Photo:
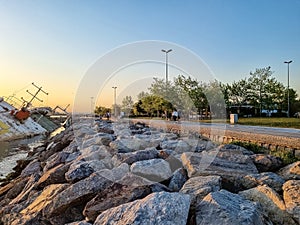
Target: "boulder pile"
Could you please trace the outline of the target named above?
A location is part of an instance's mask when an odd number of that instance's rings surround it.
[[[269,155],[263,157],[236,145],[219,145],[194,133],[188,134],[172,133],[151,128],[142,123],[98,121],[78,120],[70,128],[50,139],[43,145],[28,153],[28,157],[20,162],[17,169],[18,176],[0,188],[0,224],[7,225],[27,224],[46,225],[98,225],[149,224],[166,225],[235,224],[251,225],[292,224],[300,224],[300,161],[283,167],[280,159]]]

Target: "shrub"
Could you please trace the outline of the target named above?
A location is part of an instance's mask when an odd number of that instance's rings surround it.
[[[282,159],[284,165],[287,165],[293,163],[297,161],[299,161],[299,157],[298,159],[292,152],[283,150],[279,150],[281,151],[271,151],[270,154],[274,156],[276,156]]]
[[[229,144],[232,144],[236,145],[246,148],[248,150],[249,150],[255,153],[256,154],[261,153],[265,153],[267,149],[256,144],[247,142],[238,141],[234,141]]]
[[[272,151],[271,151],[266,148],[265,148],[253,143],[244,142],[240,141],[234,141],[229,144],[234,144],[245,148],[255,153],[256,154],[263,153],[272,155],[278,157],[282,159],[284,165],[287,165],[295,162],[300,160],[298,157],[294,156],[294,155],[292,152],[284,150]]]

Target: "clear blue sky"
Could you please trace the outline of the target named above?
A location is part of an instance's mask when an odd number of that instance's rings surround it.
[[[290,85],[300,94],[300,0],[234,0],[164,1],[120,0],[116,1],[68,0],[45,0],[41,1],[33,0],[0,0],[0,95],[7,95],[26,86],[33,81],[41,85],[50,92],[49,103],[53,105],[58,102],[62,105],[69,103],[74,96],[77,86],[89,67],[101,56],[112,49],[130,42],[145,40],[161,40],[176,43],[193,51],[203,59],[214,73],[216,78],[223,82],[231,82],[248,76],[249,72],[262,67],[271,66],[275,77],[286,85],[287,79],[287,67],[283,62],[287,60],[294,60],[290,67]]]

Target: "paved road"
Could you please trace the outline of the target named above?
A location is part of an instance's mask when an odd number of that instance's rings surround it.
[[[271,127],[257,126],[253,126],[234,124],[234,125],[222,123],[207,123],[195,122],[185,121],[175,122],[171,121],[155,120],[144,120],[145,122],[149,122],[152,124],[159,124],[161,125],[162,123],[179,125],[180,126],[187,126],[203,128],[217,129],[220,130],[228,131],[243,132],[255,134],[262,134],[287,137],[295,138],[299,138],[300,140],[300,129],[286,128]],[[141,121],[138,118],[137,121]]]
[[[231,131],[242,132],[252,133],[261,134],[265,134],[272,135],[289,137],[300,138],[300,129],[284,128],[271,127],[257,126],[240,125],[236,124],[235,125],[225,124],[214,124],[204,123],[200,123],[200,127],[210,127],[218,129],[223,129]],[[190,122],[183,122],[191,125],[193,124]]]

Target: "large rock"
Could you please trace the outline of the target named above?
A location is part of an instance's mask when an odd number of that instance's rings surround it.
[[[23,189],[10,203],[11,205],[16,204],[18,204],[22,202],[27,200],[30,195],[36,190],[37,183],[40,178],[41,177],[37,174],[32,174],[34,175],[31,175]]]
[[[65,178],[65,174],[68,170],[70,166],[70,164],[59,164],[59,165],[45,172],[44,173],[39,180],[37,184],[37,187],[41,189],[48,185],[53,184],[63,183],[67,183],[67,181]]]
[[[89,162],[77,161],[70,166],[69,171],[65,173],[65,177],[68,182],[74,183],[85,178],[89,176],[94,172],[95,172],[93,168],[90,166]]]
[[[300,180],[300,161],[298,161],[296,162],[286,166],[278,171],[278,174],[284,178],[286,180],[291,180],[295,179],[296,180]]]
[[[160,143],[161,150],[162,149],[169,149],[173,150],[177,153],[180,154],[184,152],[188,152],[191,151],[192,147],[184,141],[182,140],[166,140]]]
[[[245,175],[258,173],[256,168],[249,156],[252,153],[245,149],[238,146],[230,145],[224,145],[216,149],[207,151],[203,151],[199,153],[183,153],[181,157],[184,166],[188,172],[188,177],[201,176],[214,175],[218,175],[222,177],[222,187],[231,191],[237,191],[241,189],[240,180]]]
[[[165,160],[169,163],[171,170],[174,171],[180,168],[182,168],[182,164],[180,156],[180,154],[178,154],[174,151],[169,149],[170,150],[167,149],[163,150],[159,150],[159,158],[161,158]]]
[[[124,204],[114,208],[109,209],[100,214],[95,221],[94,225],[109,225],[138,224],[142,225],[146,224],[167,225],[182,224],[186,224],[189,210],[190,203],[190,199],[188,195],[177,193],[158,192],[149,195],[143,199],[134,201],[130,203]]]
[[[87,203],[83,212],[83,213],[88,221],[95,221],[96,217],[102,212],[106,210],[120,205],[126,203],[139,199],[146,197],[147,195],[151,193],[151,186],[136,186],[138,187],[132,186],[124,185],[117,183],[114,184],[98,194],[97,196]]]
[[[59,215],[61,212],[71,207],[84,204],[90,200],[94,197],[100,192],[104,190],[111,185],[117,180],[121,179],[128,171],[128,165],[126,169],[123,163],[121,166],[112,170],[107,169],[96,172],[92,174],[88,177],[73,184],[69,187],[57,195],[50,204],[45,207],[42,213],[48,217],[48,218]]]
[[[96,159],[101,160],[108,157],[112,157],[111,156],[110,148],[106,146],[91,145],[91,146],[84,148],[80,150],[81,154],[82,155],[78,157],[79,160],[83,160],[87,161]]]
[[[156,147],[150,142],[142,139],[134,138],[128,138],[124,139],[118,139],[114,141],[113,141],[108,145],[116,151],[120,153],[124,153],[136,151],[145,149],[151,147]]]
[[[265,185],[264,186],[260,186],[244,191],[240,192],[239,194],[248,200],[260,203],[263,209],[267,214],[269,219],[274,223],[272,224],[281,225],[289,225],[296,224],[291,217],[286,211],[286,208],[284,203],[280,196],[272,189]]]
[[[146,178],[152,181],[156,181],[159,182],[167,179],[171,177],[172,176],[172,172],[171,170],[168,162],[162,159],[152,159],[150,160],[146,160],[133,163],[130,168],[131,172],[138,175]]]
[[[6,185],[0,188],[0,197],[4,197],[4,195],[6,199],[11,199],[15,198],[18,194],[20,194],[30,178],[31,177],[27,177],[23,178],[20,177],[12,181]]]
[[[61,164],[65,163],[67,158],[68,158],[70,154],[69,152],[61,151],[56,154],[52,155],[45,163],[44,168],[43,166],[43,171],[44,173],[49,170]]]
[[[130,165],[138,161],[153,159],[158,157],[158,151],[153,147],[154,148],[149,148],[147,149],[134,152],[124,153],[118,153],[114,156],[112,160],[116,163],[113,164],[117,165],[121,163],[126,163]]]
[[[22,171],[21,176],[21,177],[25,177],[30,176],[35,173],[38,174],[40,174],[42,172],[41,163],[39,160],[36,159],[34,160],[28,164],[24,170]]]
[[[65,176],[66,180],[72,183],[76,182],[87,177],[94,172],[98,171],[102,169],[106,169],[106,168],[103,162],[98,160],[93,160],[89,161],[76,161],[73,163],[71,165],[69,169],[65,174]]]
[[[298,223],[299,225],[300,223],[300,180],[288,180],[283,186],[283,196],[285,203],[287,212],[289,212]]]
[[[200,152],[204,150],[209,150],[217,147],[217,145],[212,142],[213,141],[202,139],[200,139],[198,135],[197,137],[192,137],[184,138],[183,140],[188,144],[191,146],[191,151],[194,152]]]
[[[198,177],[193,177],[188,180],[183,186],[180,191],[182,193],[190,195],[191,199],[191,208],[194,210],[196,207],[203,199],[206,195],[212,192],[219,191],[221,188],[221,177],[219,176],[196,176]]]
[[[283,185],[285,181],[281,177],[276,174],[272,172],[263,172],[265,173],[247,175],[241,180],[243,188],[248,189],[253,188],[257,186],[266,184],[267,185],[273,189],[278,192],[281,192],[282,190],[282,185]]]
[[[145,188],[150,186],[151,192],[158,192],[165,191],[170,192],[171,190],[163,184],[148,180],[145,178],[131,173],[127,173],[123,178],[117,181],[117,183],[127,186],[134,187],[139,187],[141,186]]]
[[[42,211],[47,205],[51,203],[54,197],[68,186],[67,184],[54,184],[45,188],[41,194],[27,207],[21,211],[19,215],[19,219],[12,221],[11,220],[12,224],[39,224],[39,221],[42,221]]]
[[[109,134],[95,134],[92,138],[84,140],[81,147],[84,148],[95,145],[104,145],[108,146],[110,142],[114,140],[116,138],[113,135]]]
[[[256,155],[252,155],[251,158],[256,166],[259,172],[273,172],[277,170],[282,167],[283,163],[283,161],[278,157],[270,155],[262,154],[254,154]]]
[[[39,155],[39,160],[41,161],[45,161],[54,154],[61,151],[65,148],[70,144],[72,140],[67,137],[63,137],[59,142],[53,142],[48,145],[45,151],[41,152],[43,153]]]
[[[215,224],[230,225],[234,224],[253,225],[264,225],[265,223],[258,204],[245,199],[239,195],[231,193],[225,190],[221,190],[219,191],[210,193],[205,197],[197,207],[196,212],[196,225],[209,224]]]
[[[188,179],[187,172],[185,169],[181,168],[178,168],[173,174],[169,183],[168,188],[169,188],[173,191],[179,191]]]

